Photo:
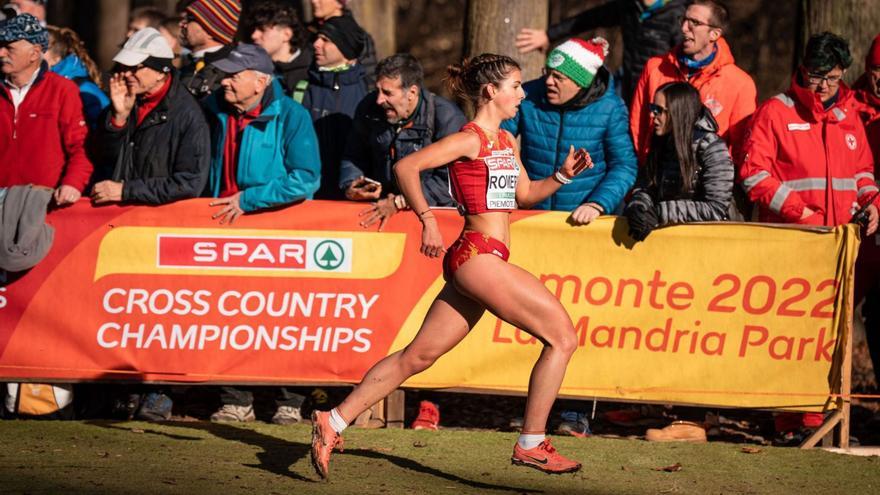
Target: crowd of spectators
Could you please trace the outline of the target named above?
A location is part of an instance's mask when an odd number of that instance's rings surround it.
[[[194,197],[213,197],[209,214],[221,224],[233,224],[239,216],[315,198],[369,202],[361,225],[382,228],[389,217],[409,207],[392,177],[396,161],[460,129],[467,120],[457,104],[425,89],[421,64],[411,54],[395,54],[377,62],[373,39],[358,24],[344,0],[312,0],[314,20],[304,25],[296,9],[283,0],[259,0],[243,13],[240,0],[193,0],[182,2],[176,17],[152,8],[135,9],[110,74],[104,77],[71,29],[45,25],[45,1],[11,1],[0,24],[0,60],[3,76],[0,99],[0,188],[41,187],[47,208],[65,207],[87,194],[94,206],[110,203],[159,205]],[[880,150],[880,44],[876,39],[865,61],[865,72],[851,89],[842,79],[853,62],[847,41],[831,32],[812,35],[788,90],[758,105],[754,80],[736,64],[727,41],[729,12],[717,0],[615,0],[546,29],[524,29],[515,40],[520,50],[547,52],[543,76],[524,84],[526,95],[516,116],[502,127],[521,140],[523,167],[532,178],[551,176],[573,148],[588,150],[594,165],[535,208],[571,212],[571,222],[582,226],[603,215],[625,214],[633,238],[641,242],[657,227],[697,221],[753,220],[792,224],[833,226],[858,221],[870,237],[879,225],[875,162]],[[867,298],[868,338],[875,363],[879,358],[880,249],[871,237],[858,257],[856,298]],[[613,75],[606,66],[607,40],[572,38],[581,31],[608,25],[622,25],[624,50],[622,69]],[[225,386],[216,421],[248,421],[254,418],[252,392]],[[453,206],[445,168],[423,172],[422,189],[431,206]],[[282,425],[299,421],[304,396],[280,387],[274,420]],[[143,390],[142,418],[168,418],[172,403],[162,389],[150,387]],[[786,431],[815,425],[807,416]]]

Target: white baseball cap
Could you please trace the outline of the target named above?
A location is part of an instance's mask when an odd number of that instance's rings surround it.
[[[146,27],[134,33],[126,42],[123,47],[113,59],[113,61],[122,65],[133,67],[140,64],[150,57],[166,59],[174,59],[173,51],[159,31],[151,27]]]

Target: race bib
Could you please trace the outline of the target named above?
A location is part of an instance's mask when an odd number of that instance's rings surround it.
[[[520,168],[511,149],[492,151],[491,156],[485,157],[484,161],[488,170],[488,183],[486,193],[486,205],[489,210],[498,209],[509,210],[516,209],[516,201],[515,194]]]

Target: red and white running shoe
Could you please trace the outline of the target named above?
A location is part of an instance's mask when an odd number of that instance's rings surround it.
[[[549,474],[559,474],[573,472],[580,470],[582,466],[580,463],[567,458],[557,452],[555,448],[551,445],[549,439],[545,439],[541,444],[531,449],[522,449],[518,443],[515,445],[513,455],[511,459],[512,464],[531,467]]]
[[[330,412],[320,411],[313,411],[311,418],[313,426],[312,432],[311,453],[311,461],[318,475],[325,480],[329,480],[329,464],[330,456],[334,448],[338,447],[339,452],[343,452],[343,438],[330,426]]]

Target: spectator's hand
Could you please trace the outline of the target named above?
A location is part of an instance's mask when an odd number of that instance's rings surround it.
[[[597,218],[602,214],[598,207],[590,202],[579,206],[572,212],[571,217],[572,222],[576,225],[585,225]]]
[[[659,219],[654,208],[647,208],[641,205],[632,205],[625,210],[624,214],[628,220],[630,237],[637,241],[643,241],[649,235],[651,231],[659,225]]]
[[[866,227],[866,235],[868,236],[872,235],[877,231],[878,227],[878,223],[880,223],[880,214],[878,214],[878,209],[875,204],[871,204],[866,210],[868,217],[868,223]]]
[[[126,83],[124,74],[120,73],[116,73],[110,78],[109,85],[109,90],[111,102],[113,109],[113,119],[118,124],[123,124],[128,118],[135,104],[135,93],[131,91]]]
[[[91,199],[95,204],[101,204],[122,201],[123,183],[107,180],[98,183],[92,188]]]
[[[528,53],[537,50],[541,53],[546,52],[550,44],[546,30],[523,28],[516,36],[515,46],[518,48],[520,53]]]
[[[583,148],[575,149],[573,145],[570,146],[569,152],[562,166],[560,167],[559,172],[568,179],[570,179],[576,176],[584,170],[592,168],[594,164],[588,152]]]
[[[66,185],[61,185],[54,191],[53,196],[55,201],[58,206],[63,206],[72,204],[79,200],[81,196],[81,192],[72,186]]]
[[[363,228],[367,228],[379,222],[378,231],[382,231],[387,220],[392,216],[398,212],[394,199],[394,195],[389,193],[386,198],[381,199],[359,213],[359,216],[366,217],[359,223]]]
[[[370,180],[362,176],[352,181],[344,193],[347,199],[355,201],[378,200],[381,196],[381,184],[375,181]]]
[[[240,207],[240,192],[231,196],[217,199],[208,204],[212,207],[217,206],[223,206],[220,210],[212,216],[212,219],[216,219],[220,218],[220,224],[231,224],[240,216],[245,213]]]

